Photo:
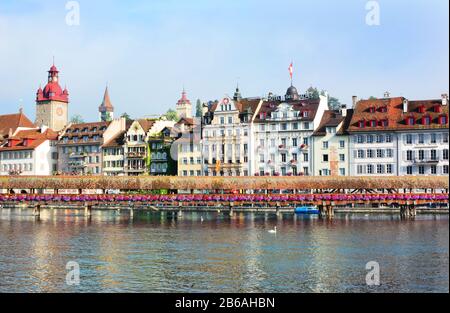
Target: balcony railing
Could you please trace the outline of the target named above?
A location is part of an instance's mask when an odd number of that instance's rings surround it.
[[[144,158],[146,155],[146,153],[144,152],[128,152],[127,155],[128,158]]]
[[[87,153],[83,152],[79,153],[71,153],[69,156],[70,159],[78,159],[87,157]]]
[[[415,158],[413,162],[417,164],[435,164],[439,163],[439,159],[437,158]]]

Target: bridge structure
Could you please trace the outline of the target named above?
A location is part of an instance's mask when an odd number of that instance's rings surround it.
[[[433,208],[445,207],[448,214],[448,177],[254,177],[105,177],[61,177],[57,176],[47,177],[0,177],[0,205],[4,208],[18,206],[33,207],[35,217],[40,215],[42,208],[63,208],[84,209],[86,216],[92,216],[92,210],[127,210],[132,216],[136,210],[174,214],[180,216],[185,212],[195,211],[200,212],[222,212],[232,215],[238,212],[258,212],[282,214],[287,213],[294,213],[295,208],[301,206],[315,206],[320,210],[321,216],[332,218],[337,210],[345,210],[349,212],[357,212],[362,209],[379,212],[385,210],[398,211],[402,217],[415,217],[418,211],[431,212]],[[168,194],[157,194],[164,189]]]

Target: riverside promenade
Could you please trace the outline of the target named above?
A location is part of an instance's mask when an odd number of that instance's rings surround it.
[[[173,177],[62,177],[58,176],[48,177],[37,177],[9,176],[0,178],[0,204],[1,208],[18,207],[34,207],[34,215],[39,216],[42,208],[84,209],[87,216],[91,216],[93,210],[128,210],[131,216],[137,210],[167,213],[181,215],[185,212],[207,212],[214,211],[225,212],[231,215],[238,212],[254,212],[284,214],[293,213],[297,206],[315,206],[319,208],[321,216],[332,218],[336,212],[397,212],[403,217],[413,217],[419,213],[448,213],[448,177],[220,177],[203,177],[199,178]],[[67,190],[72,190],[73,194],[67,194]],[[163,190],[168,194],[159,194]]]

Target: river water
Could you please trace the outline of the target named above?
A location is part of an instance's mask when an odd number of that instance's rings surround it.
[[[219,214],[185,214],[182,218],[174,219],[154,214],[136,213],[132,220],[126,212],[94,212],[90,220],[80,211],[43,211],[40,219],[36,221],[30,210],[0,210],[0,292],[449,292],[449,215],[422,215],[413,220],[403,221],[395,215],[359,215],[339,214],[331,221],[310,217],[286,215],[281,219],[271,215],[242,214],[231,217]],[[366,286],[366,264],[371,261],[379,262],[380,270],[380,286]],[[80,284],[71,286],[66,283],[67,262],[78,262],[80,269]],[[276,226],[277,234],[269,233]]]

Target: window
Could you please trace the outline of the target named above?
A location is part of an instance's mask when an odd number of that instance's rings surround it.
[[[407,166],[406,170],[407,168],[407,175],[413,175],[413,167],[411,166]]]
[[[413,136],[411,134],[407,134],[409,135],[406,135],[406,144],[412,144],[413,142]]]
[[[323,144],[323,149],[328,149],[329,148],[329,144],[328,141],[324,141]]]
[[[407,153],[407,161],[412,161],[414,157],[414,151],[410,150],[408,150]]]
[[[391,149],[387,149],[386,152],[386,157],[388,158],[392,158],[393,156],[393,150]]]
[[[425,158],[425,151],[423,150],[419,150],[419,160],[424,160]]]
[[[377,167],[377,174],[384,174],[384,166],[382,164],[378,164]]]
[[[284,152],[282,155],[281,153],[281,158],[283,163],[285,163],[287,160],[287,156]]]
[[[424,144],[424,134],[419,134],[418,139],[418,143],[420,144]]]
[[[448,143],[449,141],[449,134],[447,133],[443,133],[442,135],[442,139],[443,143]]]
[[[374,142],[373,137],[372,135],[368,135],[367,138],[367,143],[373,143]]]
[[[364,143],[364,137],[362,135],[358,135],[357,138],[357,143]]]
[[[431,149],[431,160],[437,160],[437,151],[433,149],[432,151]]]
[[[282,131],[286,131],[287,129],[287,123],[282,123],[281,125],[281,129]]]
[[[340,162],[345,162],[345,154],[340,154],[339,156]]]
[[[449,160],[449,149],[444,149],[443,152],[443,160]]]
[[[293,137],[292,142],[293,147],[297,147],[298,144],[297,139],[298,138],[294,138]]]
[[[327,127],[326,130],[327,133],[331,134],[335,134],[336,132],[336,127]]]
[[[346,171],[345,168],[340,168],[339,171],[339,175],[341,176],[345,176],[346,175]]]
[[[425,125],[430,125],[431,121],[431,118],[428,116],[424,117],[422,119],[422,124]]]
[[[421,175],[424,175],[425,173],[425,167],[422,165],[418,167],[419,171],[420,176]]]
[[[432,133],[430,136],[430,141],[433,145],[434,144],[437,142],[437,137],[435,133]]]
[[[220,124],[225,124],[225,118],[224,117],[220,117]]]
[[[345,149],[345,142],[346,141],[342,140],[339,142],[339,147],[343,149],[344,147]]]
[[[323,154],[323,159],[322,157],[323,162],[328,162],[329,160],[329,155],[327,154]]]
[[[233,118],[234,117],[230,116],[228,118],[228,124],[233,124]]]
[[[357,174],[363,174],[364,173],[364,169],[363,165],[358,165],[357,168]]]
[[[372,150],[367,150],[367,158],[374,158],[374,151]]]
[[[377,158],[383,158],[384,156],[384,151],[381,149],[377,149]]]
[[[370,164],[368,165],[367,166],[367,173],[369,174],[373,174],[373,166],[374,165]]]
[[[297,153],[293,153],[292,156],[294,161],[297,161],[298,160],[298,156]]]
[[[364,150],[358,150],[357,155],[357,156],[359,159],[363,159],[364,157]]]
[[[387,143],[391,143],[392,141],[392,135],[389,134],[385,136],[385,140]]]
[[[393,168],[392,164],[387,164],[386,167],[386,173],[391,174],[393,173]]]
[[[309,122],[305,122],[304,124],[304,128],[305,130],[309,130],[310,128],[310,123]]]
[[[448,165],[444,165],[443,168],[443,173],[445,174],[449,174],[449,166]]]
[[[376,142],[379,143],[383,143],[384,141],[384,136],[382,135],[377,135],[376,138]]]
[[[359,129],[360,128],[364,128],[365,126],[365,121],[359,121],[358,124]]]
[[[436,165],[432,165],[430,171],[431,169],[431,174],[433,175],[437,174],[437,166]]]
[[[260,159],[260,163],[264,163],[265,161],[264,154],[260,154],[259,159]]]
[[[303,154],[304,158],[304,162],[308,162],[309,160],[309,154],[307,153],[305,153]]]
[[[299,126],[297,122],[293,123],[293,127],[292,125],[293,129],[294,130],[298,130]]]

